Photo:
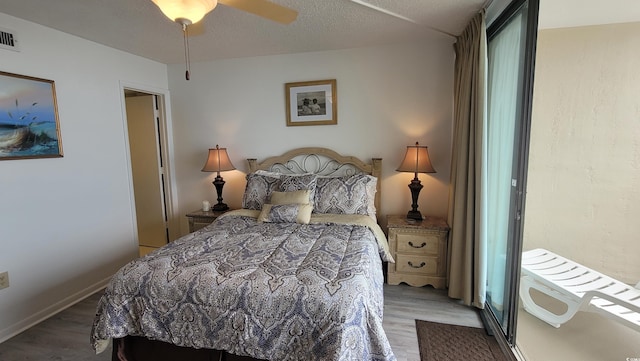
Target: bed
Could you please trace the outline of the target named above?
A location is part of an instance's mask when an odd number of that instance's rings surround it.
[[[206,227],[185,236],[154,252],[127,264],[114,275],[99,302],[91,333],[92,347],[101,353],[113,339],[112,360],[126,361],[161,360],[396,360],[382,327],[383,309],[383,262],[393,262],[384,234],[376,222],[376,212],[379,208],[381,159],[373,158],[370,163],[323,148],[300,148],[266,160],[248,159],[249,171],[241,209],[228,212]]]

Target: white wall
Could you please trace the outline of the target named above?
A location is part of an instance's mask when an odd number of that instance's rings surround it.
[[[245,184],[246,158],[264,159],[298,147],[318,146],[331,148],[345,155],[353,155],[363,159],[383,157],[381,214],[405,213],[411,209],[411,199],[408,185],[414,174],[396,172],[407,147],[417,141],[429,147],[431,159],[438,173],[419,176],[424,186],[420,195],[419,210],[424,214],[445,216],[447,212],[448,186],[451,150],[453,75],[454,56],[451,37],[438,37],[422,42],[369,48],[238,59],[192,64],[190,81],[184,81],[184,65],[169,65],[169,81],[172,92],[175,155],[181,215],[199,208],[203,198],[215,203],[216,194],[212,182],[215,174],[201,172],[209,147],[226,147],[237,170],[221,174],[226,181],[223,198],[232,207],[239,207]],[[284,83],[337,78],[338,125],[286,127]],[[186,218],[182,218],[183,233],[187,230]]]
[[[0,271],[9,271],[11,286],[0,291],[0,341],[46,316],[93,291],[127,261],[135,257],[137,252],[132,205],[120,82],[134,83],[159,89],[168,89],[166,65],[128,54],[0,13],[2,27],[17,32],[21,52],[0,50],[0,70],[8,72],[55,80],[64,158],[0,161]]]
[[[543,247],[625,282],[634,284],[640,281],[640,243],[638,237],[640,230],[640,39],[640,23],[544,30],[539,32],[537,55],[524,239],[524,249]]]

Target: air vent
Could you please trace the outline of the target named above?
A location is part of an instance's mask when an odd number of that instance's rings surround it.
[[[0,28],[0,48],[5,49],[17,51],[19,51],[17,38],[16,37],[15,33],[9,30]]]

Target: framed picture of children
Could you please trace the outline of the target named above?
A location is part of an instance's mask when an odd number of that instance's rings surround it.
[[[303,82],[285,83],[285,89],[287,126],[310,125],[333,125],[337,124],[337,92],[335,79],[328,80],[308,81]]]

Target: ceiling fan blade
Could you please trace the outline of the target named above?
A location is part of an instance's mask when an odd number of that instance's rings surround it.
[[[219,3],[245,11],[268,19],[277,22],[284,24],[288,24],[294,21],[297,17],[298,13],[294,10],[271,2],[266,0],[218,0]]]

